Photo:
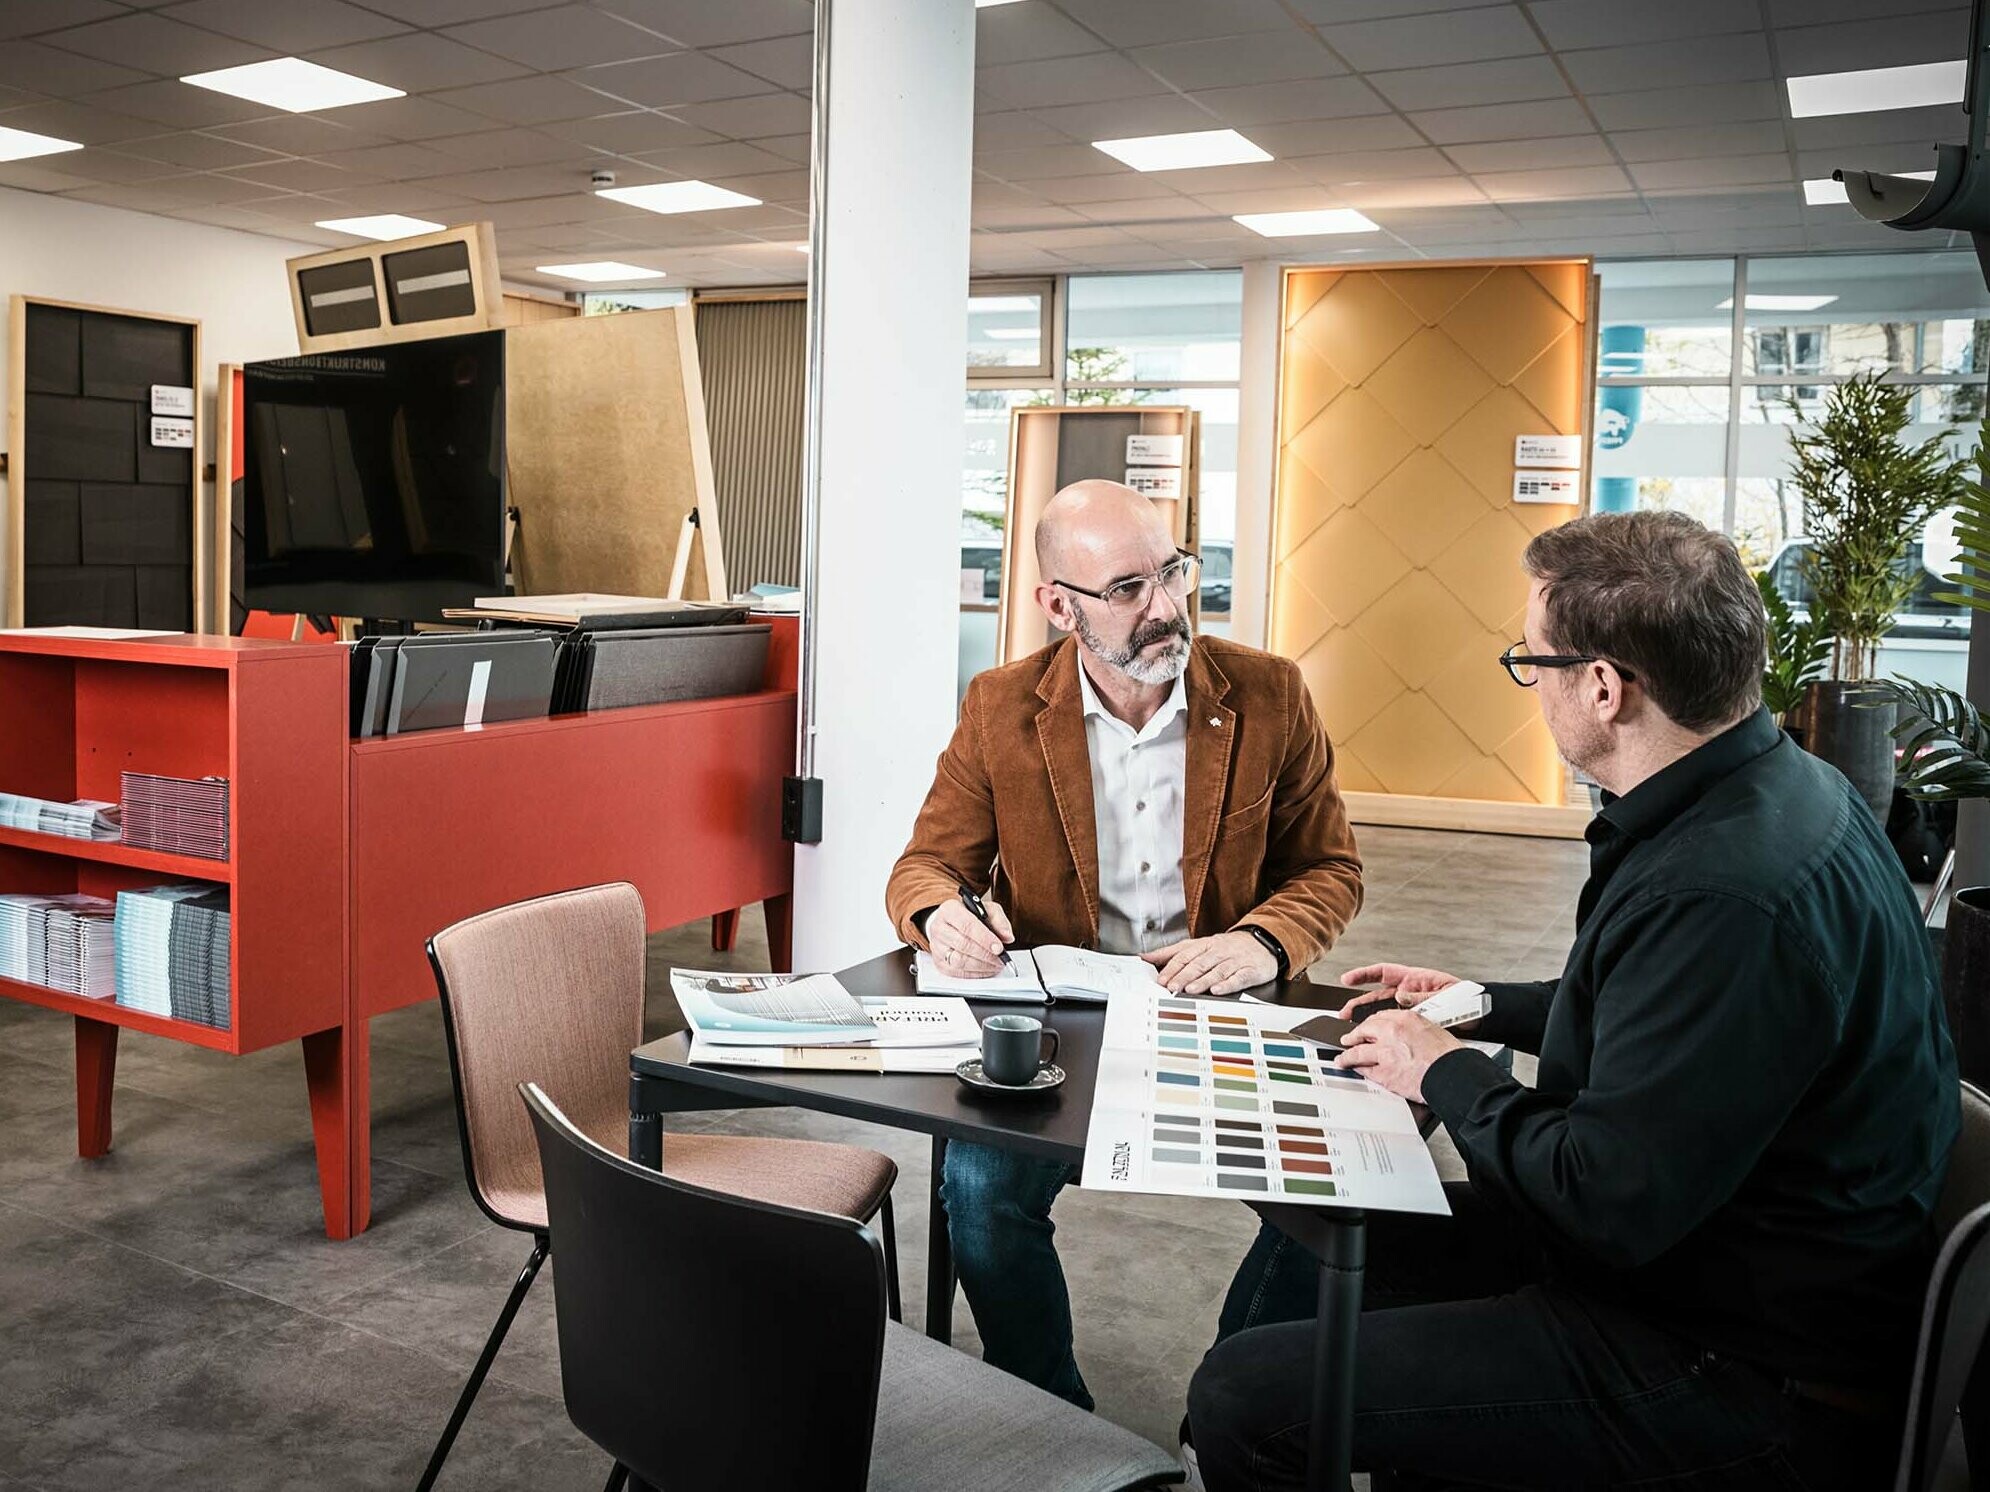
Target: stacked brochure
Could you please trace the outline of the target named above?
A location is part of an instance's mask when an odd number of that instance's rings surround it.
[[[177,884],[119,892],[116,905],[116,991],[119,1004],[155,1015],[226,1029],[230,1026],[230,913],[227,889],[203,884]]]
[[[218,776],[189,779],[126,771],[121,774],[123,840],[131,846],[164,852],[225,861],[229,855],[229,781]]]
[[[837,1071],[946,1073],[979,1053],[979,1028],[964,1000],[929,996],[856,998],[832,975],[757,974],[674,970],[672,988],[692,1034],[690,1061],[695,1064],[803,1068]]]
[[[1033,950],[1014,948],[1007,950],[1010,968],[986,979],[958,978],[944,974],[930,954],[920,950],[915,961],[917,988],[923,994],[951,994],[978,1000],[1041,1003],[1055,999],[1098,1003],[1120,994],[1145,994],[1165,992],[1155,978],[1156,968],[1137,956],[1107,954],[1065,945],[1044,945]]]
[[[0,827],[102,842],[116,841],[120,838],[119,805],[97,800],[62,802],[0,792]]]
[[[114,994],[113,904],[105,899],[84,895],[0,894],[0,976],[88,998],[108,998]]]

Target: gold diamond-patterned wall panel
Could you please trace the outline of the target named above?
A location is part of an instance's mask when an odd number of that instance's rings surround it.
[[[1525,804],[1560,804],[1564,773],[1531,694],[1514,687],[1495,661],[1524,610],[1527,585],[1518,557],[1533,534],[1575,515],[1575,508],[1513,503],[1514,441],[1520,434],[1582,434],[1589,402],[1585,384],[1590,268],[1584,261],[1287,271],[1270,641],[1275,650],[1297,659],[1338,751],[1344,789]]]

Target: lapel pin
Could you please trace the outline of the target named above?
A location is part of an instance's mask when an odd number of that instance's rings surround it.
[[[1210,717],[1209,724],[1213,727],[1220,727],[1221,722],[1219,717]]]

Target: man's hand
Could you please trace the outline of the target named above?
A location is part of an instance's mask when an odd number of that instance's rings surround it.
[[[1278,965],[1270,951],[1247,931],[1233,931],[1209,937],[1188,939],[1141,955],[1144,960],[1158,967],[1157,980],[1172,993],[1228,995],[1275,979]]]
[[[943,973],[953,978],[989,978],[1003,971],[1003,945],[1014,942],[1014,933],[1004,910],[992,899],[984,898],[982,902],[994,931],[981,923],[958,898],[940,904],[928,916],[924,931],[932,955]]]
[[[1422,1101],[1422,1082],[1432,1063],[1449,1052],[1460,1048],[1463,1044],[1447,1031],[1408,1010],[1381,1012],[1366,1019],[1347,1036],[1344,1051],[1335,1059],[1338,1067],[1357,1070],[1386,1090],[1413,1101]]]
[[[1385,963],[1356,968],[1343,975],[1340,983],[1351,986],[1373,984],[1381,986],[1376,990],[1350,1000],[1336,1013],[1341,1019],[1350,1019],[1358,1009],[1383,1002],[1411,1008],[1436,992],[1460,981],[1457,976],[1432,969]]]

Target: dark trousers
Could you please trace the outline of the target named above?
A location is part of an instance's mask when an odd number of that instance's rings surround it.
[[[1801,1489],[1805,1492],[1866,1492],[1890,1486],[1900,1425],[1861,1418],[1795,1397],[1780,1379],[1745,1363],[1705,1352],[1626,1307],[1578,1293],[1547,1279],[1544,1262],[1465,1185],[1452,1185],[1450,1218],[1370,1213],[1364,1303],[1358,1339],[1353,1460],[1356,1469],[1394,1473],[1397,1488]],[[1224,1311],[1225,1331],[1191,1381],[1189,1406],[1200,1469],[1209,1492],[1259,1492],[1303,1488],[1312,1391],[1312,1320],[1275,1321],[1274,1310],[1311,1311],[1290,1265],[1305,1254],[1268,1228],[1252,1250],[1279,1255],[1241,1272]],[[1255,1281],[1275,1282],[1252,1302]]]

